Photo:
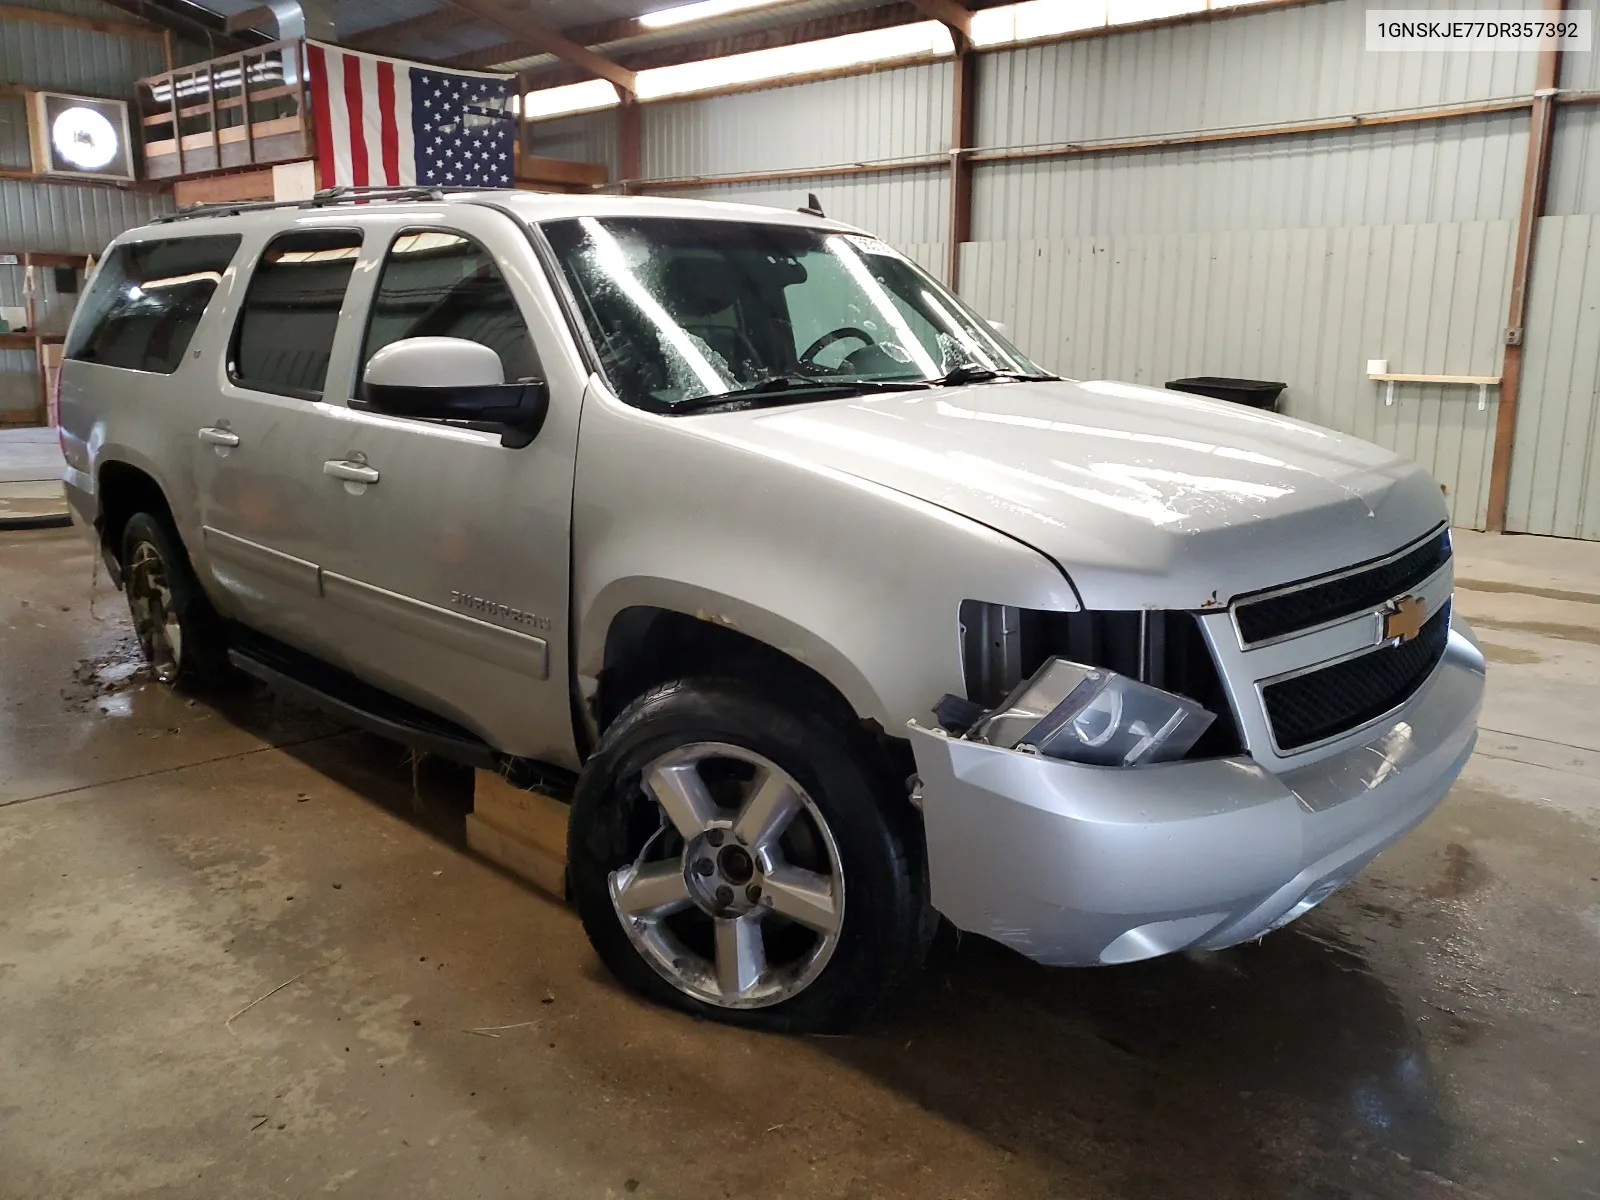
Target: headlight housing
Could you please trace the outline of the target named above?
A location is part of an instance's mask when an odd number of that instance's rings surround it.
[[[1094,765],[1133,767],[1175,760],[1185,756],[1216,718],[1215,714],[1193,701],[1111,671],[1052,656],[997,707],[977,718],[965,737],[1009,749],[1027,746],[1046,756]]]

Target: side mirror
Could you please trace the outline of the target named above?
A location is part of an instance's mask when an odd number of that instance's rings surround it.
[[[404,417],[480,422],[502,427],[501,444],[510,449],[529,445],[541,429],[548,411],[548,387],[541,379],[506,383],[500,356],[491,348],[465,339],[445,337],[418,337],[399,340],[374,353],[363,372],[362,399],[375,410]]]

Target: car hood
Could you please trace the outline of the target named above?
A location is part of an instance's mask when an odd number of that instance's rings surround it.
[[[1364,441],[1262,411],[1154,388],[1113,382],[1038,381],[985,384],[828,401],[717,416],[717,435],[785,460],[863,478],[975,519],[1051,556],[1067,571],[1087,608],[1209,608],[1239,595],[1380,557],[1440,525],[1448,517],[1438,486],[1413,462]]]

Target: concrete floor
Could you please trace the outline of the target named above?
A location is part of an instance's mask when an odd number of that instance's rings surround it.
[[[221,711],[150,686],[138,666],[120,595],[92,585],[92,556],[73,531],[0,533],[0,1197],[294,1197],[334,1191],[362,1197],[1104,1197],[1600,1197],[1600,545],[1461,536],[1459,604],[1476,620],[1494,664],[1481,750],[1440,811],[1313,915],[1253,947],[1098,971],[1047,971],[975,938],[945,943],[906,1008],[849,1038],[784,1039],[744,1034],[656,1010],[621,992],[599,968],[571,913],[464,852],[461,836],[469,779],[432,763],[415,778],[402,750],[251,693]]]

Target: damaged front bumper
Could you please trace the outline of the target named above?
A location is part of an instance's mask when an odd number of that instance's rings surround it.
[[[1483,659],[1465,627],[1455,622],[1442,660],[1424,687],[1355,745],[1308,765],[1273,775],[1249,757],[1178,762],[1132,769],[1084,765],[959,739],[913,724],[909,731],[918,769],[933,905],[959,928],[997,939],[1043,964],[1080,965],[1132,962],[1192,946],[1215,949],[1253,939],[1307,912],[1433,810],[1473,752],[1485,680]]]

